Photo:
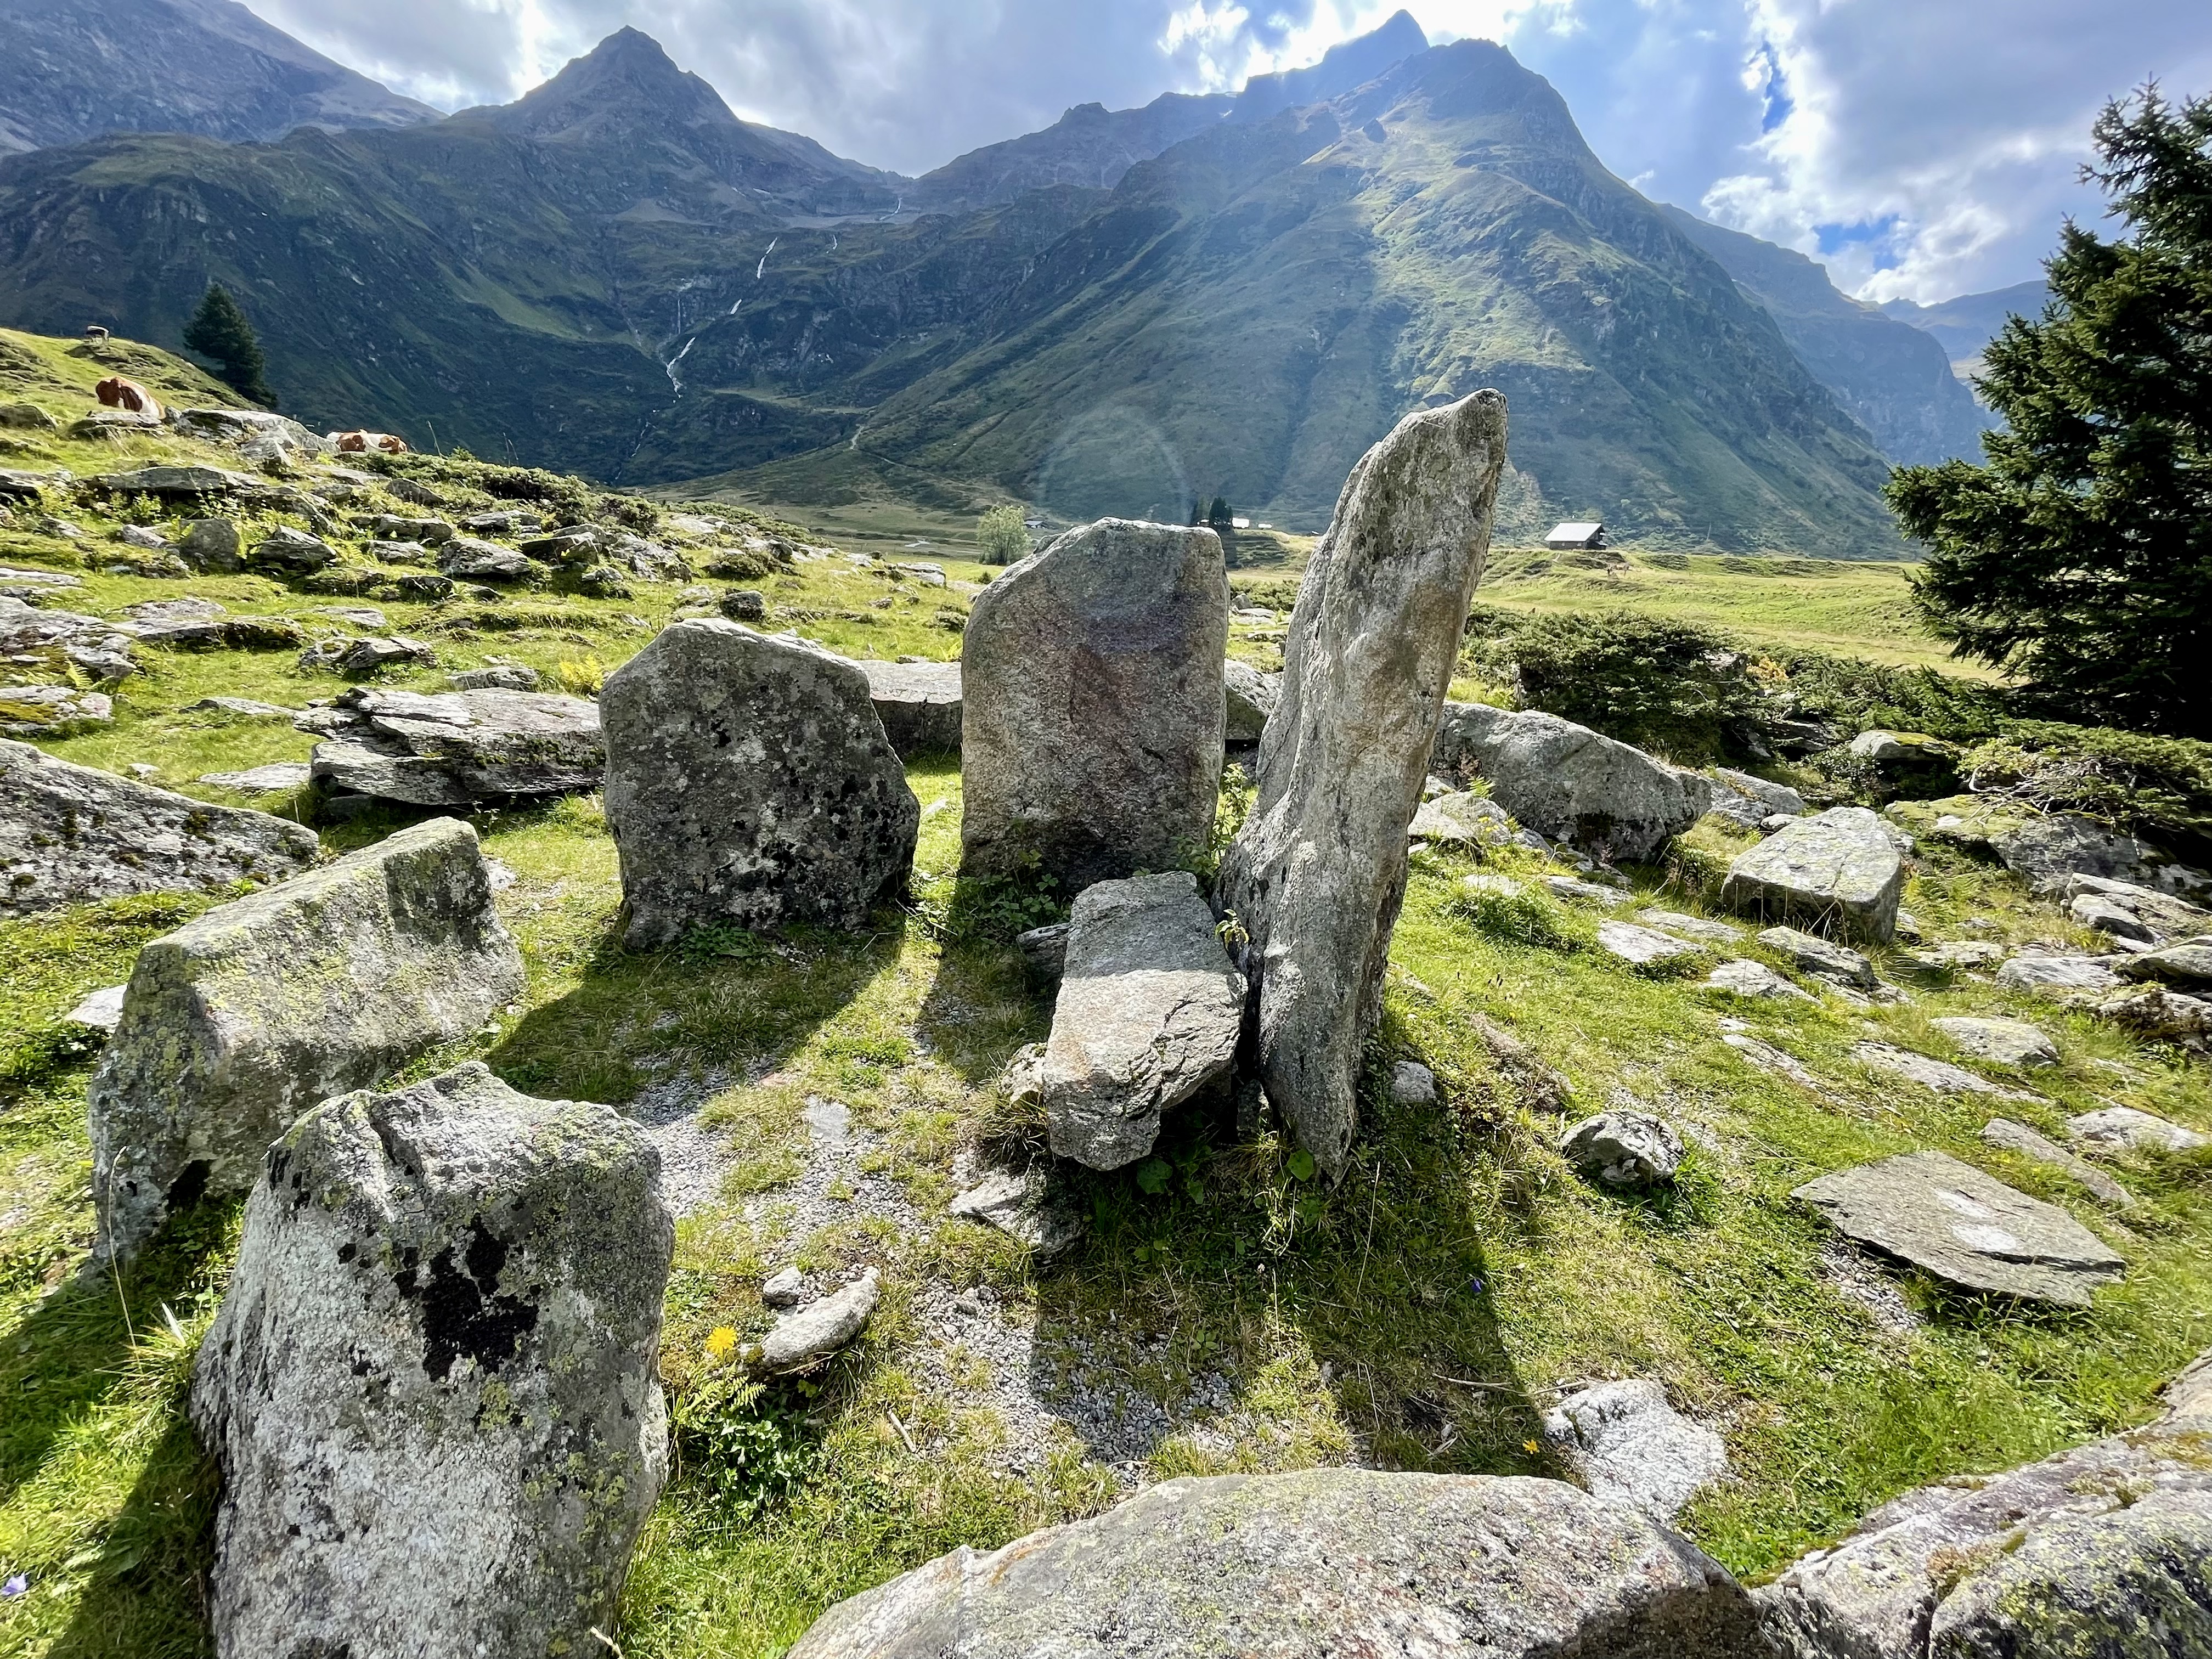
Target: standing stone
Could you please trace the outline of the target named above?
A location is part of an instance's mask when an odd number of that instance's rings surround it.
[[[315,833],[300,824],[256,811],[222,807],[49,756],[27,744],[0,740],[0,916],[26,915],[106,898],[156,891],[221,890],[243,879],[276,880],[311,865],[319,848]]]
[[[796,638],[769,636],[723,619],[675,623],[605,681],[599,704],[608,750],[605,811],[619,851],[631,947],[662,946],[704,922],[762,929],[799,921],[850,930],[862,927],[875,903],[907,878],[917,839],[921,808],[871,700],[868,678],[854,664]]]
[[[1861,807],[1839,807],[1791,822],[1735,860],[1723,887],[1723,902],[1747,913],[1779,921],[1800,920],[1882,944],[1893,939],[1905,878],[1901,859],[1891,832],[1874,812]]]
[[[599,1650],[592,1629],[612,1630],[629,1555],[668,1470],[666,1417],[655,1370],[674,1225],[661,1195],[658,1154],[641,1129],[605,1106],[523,1097],[475,1062],[393,1094],[352,1093],[322,1103],[266,1152],[266,1178],[253,1182],[236,1270],[196,1366],[191,1416],[223,1476],[210,1620],[220,1659],[343,1654],[353,1659],[411,1659],[416,1655],[586,1655]]]
[[[1239,1039],[1245,988],[1218,937],[1213,916],[1188,871],[1097,884],[1081,893],[1074,905],[1042,1081],[1051,1151],[1097,1170],[1116,1169],[1149,1154],[1158,1135],[1162,1115],[1227,1073]]]
[[[1448,704],[1437,738],[1434,764],[1443,776],[1471,773],[1489,781],[1491,797],[1524,825],[1605,859],[1649,860],[1694,823],[1710,806],[1714,789],[1711,781],[1568,720],[1539,711],[1514,712],[1480,704]]]
[[[1251,991],[1258,1069],[1267,1092],[1302,1146],[1332,1177],[1342,1170],[1357,1122],[1357,1085],[1363,1043],[1379,1019],[1383,974],[1407,873],[1407,831],[1420,803],[1433,739],[1472,593],[1483,564],[1507,434],[1504,398],[1484,391],[1449,406],[1412,413],[1356,465],[1310,563],[1288,629],[1281,702],[1261,745],[1257,800],[1224,866],[1217,907],[1233,921]]]
[[[492,908],[490,878],[472,829],[455,819],[422,823],[295,880],[216,908],[142,949],[129,981],[121,1018],[88,1093],[101,1258],[126,1257],[198,1196],[239,1193],[257,1177],[264,1150],[307,1109],[342,1091],[373,1085],[438,1045],[471,1035],[523,990],[520,951]]]
[[[1212,531],[1108,519],[1070,532],[1000,575],[975,600],[963,645],[963,865],[971,873],[1009,875],[1033,859],[1071,891],[1146,869],[1168,868],[1206,845],[1212,827],[1223,753],[1228,591],[1221,544]]]

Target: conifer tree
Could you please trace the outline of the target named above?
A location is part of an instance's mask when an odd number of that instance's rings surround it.
[[[241,307],[221,284],[211,282],[182,336],[185,347],[217,363],[217,376],[249,401],[273,409],[277,399],[264,380],[265,362],[254,331]]]
[[[1978,388],[2008,427],[1985,435],[1986,464],[1899,468],[1886,492],[1906,532],[1931,550],[1914,586],[1918,609],[1956,653],[2009,670],[2065,720],[2212,738],[2212,97],[2168,105],[2154,86],[2105,107],[2093,128],[2094,160],[2083,175],[2104,187],[2126,233],[2109,241],[2070,222],[2045,269],[2053,300],[2039,319],[2013,319],[1987,349]]]

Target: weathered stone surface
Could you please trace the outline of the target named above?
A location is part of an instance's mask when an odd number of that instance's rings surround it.
[[[2166,1414],[2145,1428],[2082,1446],[1994,1477],[1960,1480],[1909,1492],[1874,1511],[1838,1546],[1811,1553],[1758,1593],[1778,1659],[2040,1659],[2077,1655],[2105,1659],[2188,1659],[2212,1650],[2212,1476],[2201,1449],[2212,1425],[2212,1402],[2177,1383]]]
[[[872,1317],[880,1298],[880,1279],[873,1267],[839,1291],[780,1317],[759,1346],[748,1349],[742,1357],[748,1368],[761,1375],[788,1374],[814,1369],[857,1339]]]
[[[299,710],[248,699],[222,696],[214,696],[199,700],[187,706],[187,712],[204,711],[224,714],[246,719],[292,720],[300,714]]]
[[[2002,963],[2006,955],[2004,945],[1984,940],[1951,940],[1911,953],[1911,959],[1917,967],[1939,971],[1954,971],[1987,968]]]
[[[1357,1123],[1356,1088],[1363,1043],[1379,1018],[1383,973],[1407,876],[1407,830],[1419,805],[1438,716],[1455,665],[1466,612],[1486,552],[1494,498],[1506,447],[1504,399],[1485,391],[1448,406],[1411,413],[1355,466],[1308,568],[1287,633],[1282,701],[1261,745],[1257,799],[1224,863],[1216,907],[1234,918],[1254,1006],[1256,1061],[1266,1092],[1298,1141],[1332,1176],[1342,1170]]]
[[[1628,890],[1562,875],[1549,875],[1542,878],[1543,884],[1553,896],[1563,900],[1613,907],[1627,902],[1636,896]]]
[[[283,576],[295,576],[319,571],[336,563],[339,556],[336,550],[320,538],[286,526],[279,526],[254,544],[243,558],[246,568]]]
[[[2021,1020],[1962,1016],[1936,1018],[1931,1022],[1933,1028],[1945,1034],[1963,1053],[1984,1060],[2005,1066],[2038,1067],[2056,1064],[2059,1056],[2054,1042],[2039,1028]]]
[[[1278,676],[1263,674],[1248,664],[1231,659],[1224,664],[1224,741],[1231,744],[1259,743],[1280,702],[1279,680]]]
[[[1396,1062],[1393,1068],[1389,1087],[1390,1098],[1395,1106],[1430,1107],[1437,1104],[1439,1097],[1437,1079],[1430,1067],[1419,1062],[1407,1060]]]
[[[2118,971],[2124,979],[2143,981],[2154,980],[2196,992],[2212,986],[2212,944],[2186,941],[2137,955],[2118,965]]]
[[[1698,1492],[1725,1476],[1729,1465],[1725,1443],[1717,1432],[1680,1415],[1669,1404],[1664,1385],[1649,1379],[1603,1382],[1569,1396],[1543,1419],[1546,1437],[1583,1478],[1593,1498],[1626,1504],[1657,1522],[1670,1522]]]
[[[1085,1213],[1056,1188],[1048,1163],[1040,1160],[1024,1171],[996,1170],[955,1197],[948,1207],[951,1214],[977,1220],[1029,1247],[1040,1261],[1053,1260],[1079,1242],[1088,1229]]]
[[[500,665],[477,669],[457,672],[448,677],[453,688],[459,690],[493,690],[533,691],[540,689],[541,678],[536,670],[520,665]]]
[[[764,1280],[761,1288],[762,1299],[767,1305],[781,1309],[795,1305],[803,1298],[805,1284],[803,1273],[796,1265],[788,1265]]]
[[[237,521],[228,518],[216,517],[189,521],[178,544],[178,554],[195,569],[218,574],[234,574],[244,568],[244,543]]]
[[[1853,1058],[1871,1067],[1905,1079],[1940,1094],[1976,1094],[2020,1101],[2039,1101],[2042,1097],[1999,1085],[1961,1067],[1888,1044],[1872,1041],[1856,1043],[1851,1051]]]
[[[1063,921],[1027,930],[1017,935],[1012,943],[1031,968],[1047,977],[1056,980],[1064,973],[1066,944],[1071,925]]]
[[[2136,882],[2160,862],[2155,848],[2078,815],[2057,814],[2033,818],[1992,836],[1990,844],[2006,866],[2039,890],[2057,890],[2075,873]]]
[[[456,580],[498,582],[536,580],[542,574],[533,562],[520,552],[495,543],[468,537],[455,537],[442,546],[437,558],[437,571]]]
[[[64,1017],[64,1022],[112,1034],[120,1019],[126,986],[117,985],[97,989],[87,995]]]
[[[2117,908],[2136,919],[2146,931],[2142,936],[2160,941],[2212,932],[2212,911],[2164,891],[2138,884],[2075,872],[2063,879],[2057,896],[2073,904],[2093,899]]]
[[[425,694],[359,686],[342,693],[311,726],[325,736],[311,758],[313,777],[326,787],[421,805],[444,806],[582,793],[599,787],[605,772],[599,706],[586,699],[549,694],[490,690]]]
[[[2153,1040],[2173,1042],[2202,1051],[2212,1037],[2212,1000],[2174,992],[2151,983],[2091,1001],[2087,1005],[2093,1015]]]
[[[1504,846],[1511,837],[1513,827],[1507,811],[1494,800],[1462,791],[1437,796],[1422,803],[1407,830],[1409,839],[1431,841],[1448,845]]]
[[[1663,909],[1647,909],[1638,912],[1638,920],[1643,923],[1683,938],[1709,944],[1733,945],[1740,941],[1742,929],[1735,925]]]
[[[856,663],[866,677],[871,698],[889,739],[902,758],[926,753],[957,753],[961,747],[963,717],[962,666],[958,662],[901,663],[866,660]]]
[[[1809,1001],[1816,1000],[1767,965],[1740,957],[1720,964],[1707,977],[1705,982],[1708,987],[1745,997],[1773,1000],[1797,1000]]]
[[[1620,1188],[1644,1188],[1671,1181],[1678,1170],[1684,1153],[1680,1139],[1670,1126],[1648,1113],[1618,1109],[1594,1116],[1571,1127],[1561,1138],[1560,1152],[1580,1173],[1607,1186]]]
[[[0,685],[0,736],[18,738],[52,738],[109,725],[112,718],[112,701],[108,696],[65,684],[16,684]]]
[[[1764,930],[1757,936],[1759,942],[1785,956],[1798,968],[1817,976],[1864,990],[1873,989],[1878,980],[1870,960],[1858,951],[1791,927],[1778,927]]]
[[[291,875],[312,862],[319,849],[316,836],[304,826],[258,812],[217,806],[50,757],[27,744],[0,740],[0,915],[23,915],[100,899],[153,891],[218,890],[242,879],[269,881]]]
[[[133,642],[107,621],[83,614],[31,605],[20,599],[0,596],[0,654],[15,659],[17,669],[26,666],[25,658],[58,666],[65,662],[101,684],[112,684],[136,672],[128,654]]]
[[[311,769],[307,762],[275,762],[240,771],[200,775],[198,782],[248,793],[264,793],[294,791],[305,787],[309,781]]]
[[[872,702],[866,677],[851,662],[793,638],[768,636],[722,619],[675,623],[607,679],[599,704],[608,732],[607,817],[620,850],[630,945],[664,945],[702,922],[763,928],[795,921],[856,929],[878,902],[907,878],[917,836],[921,809]]]
[[[2102,1200],[2124,1207],[2131,1206],[2133,1197],[2112,1177],[2027,1127],[2004,1118],[1994,1118],[1984,1126],[1980,1139],[1992,1146],[2012,1151],[2063,1170]]]
[[[344,1091],[371,1086],[435,1046],[473,1033],[522,990],[524,969],[517,945],[493,912],[489,876],[472,829],[458,820],[437,818],[280,885],[216,908],[143,948],[131,977],[121,1022],[89,1091],[101,1255],[127,1255],[198,1195],[238,1193],[255,1179],[264,1149],[308,1108]]]
[[[155,465],[131,471],[97,475],[86,480],[88,486],[109,494],[165,497],[201,497],[253,493],[259,488],[255,480],[242,474],[198,465]]]
[[[1818,1092],[1821,1087],[1819,1079],[1797,1059],[1782,1050],[1737,1030],[1723,1034],[1722,1042],[1761,1069],[1785,1078],[1804,1088]]]
[[[790,1651],[789,1659],[1302,1659],[1391,1654],[1431,1659],[1753,1659],[1760,1651],[1749,1598],[1694,1546],[1632,1510],[1551,1480],[1335,1469],[1267,1475],[1176,1479],[1152,1487],[1103,1516],[1036,1533],[986,1556],[965,1547],[831,1608]]]
[[[1905,876],[1898,850],[1880,817],[1863,807],[1839,807],[1791,822],[1733,860],[1723,889],[1723,902],[1741,911],[1774,921],[1797,921],[1851,936],[1886,943],[1893,937]]]
[[[2069,916],[2079,924],[2118,938],[2148,942],[2155,941],[2155,931],[2133,912],[2101,896],[2086,893],[2075,897],[2067,907]]]
[[[2087,957],[2021,955],[2006,961],[1995,975],[1996,983],[2002,987],[2062,994],[2076,991],[2104,991],[2118,988],[2122,981],[2106,961]]]
[[[1842,1233],[1958,1287],[2075,1307],[2087,1307],[2094,1287],[2122,1276],[2125,1261],[2061,1209],[2037,1200],[1942,1152],[1924,1152],[1897,1156],[1823,1176],[1796,1189],[1792,1195],[1815,1206]]]
[[[1648,860],[1707,811],[1714,791],[1710,781],[1555,715],[1535,711],[1511,712],[1482,704],[1447,704],[1437,732],[1431,765],[1445,775],[1476,775],[1489,781],[1491,798],[1520,823],[1603,860]]]
[[[1715,779],[1721,787],[1764,806],[1762,817],[1778,813],[1796,817],[1810,811],[1809,805],[1798,792],[1790,787],[1727,768],[1714,769]]]
[[[1008,874],[1032,858],[1068,890],[1172,865],[1206,842],[1213,822],[1224,740],[1227,583],[1220,543],[1212,531],[1109,519],[1072,531],[1000,576],[975,600],[963,644],[963,866],[979,874]]]
[[[228,612],[222,604],[199,596],[189,595],[170,599],[144,601],[125,608],[124,620],[114,624],[117,630],[142,643],[179,648],[216,647],[223,643],[223,622]]]
[[[2108,1152],[2134,1150],[2173,1152],[2191,1152],[2212,1145],[2212,1138],[2136,1108],[2107,1107],[2069,1118],[2068,1129],[2073,1139],[2097,1150]]]
[[[658,1155],[642,1131],[604,1105],[530,1099],[474,1063],[393,1094],[349,1093],[317,1107],[266,1151],[266,1178],[254,1180],[236,1271],[196,1365],[191,1415],[222,1475],[210,1620],[219,1655],[586,1655],[592,1627],[611,1630],[630,1553],[668,1470],[666,1419],[655,1368],[674,1226],[660,1193]]]
[[[1600,949],[1639,969],[1697,956],[1700,947],[1656,931],[1615,921],[1601,921],[1596,936]]]
[[[1222,945],[1212,912],[1187,871],[1092,884],[1074,902],[1042,1086],[1052,1152],[1095,1169],[1115,1169],[1147,1155],[1158,1138],[1163,1115],[1226,1073],[1237,1046],[1243,1010],[1245,986]]]

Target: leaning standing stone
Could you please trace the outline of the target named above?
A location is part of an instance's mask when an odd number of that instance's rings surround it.
[[[1214,918],[1188,871],[1093,884],[1074,903],[1049,1043],[1043,1061],[1042,1091],[1052,1152],[1099,1170],[1116,1169],[1150,1153],[1159,1133],[1162,1115],[1227,1072],[1239,1038],[1245,988],[1217,935]]]
[[[772,637],[721,619],[678,622],[606,680],[599,702],[608,752],[605,812],[619,849],[631,947],[665,945],[704,922],[759,928],[803,921],[846,929],[861,927],[876,902],[907,877],[916,842],[921,809],[871,698],[868,678],[856,665],[793,637]]]
[[[1874,812],[1861,807],[1838,807],[1787,823],[1772,836],[1735,859],[1723,885],[1723,901],[1741,911],[1776,921],[1803,921],[1881,944],[1893,939],[1904,882],[1903,865],[1891,831]]]
[[[1486,551],[1497,484],[1505,455],[1506,409],[1500,394],[1483,391],[1449,406],[1412,413],[1356,465],[1308,568],[1288,630],[1281,701],[1261,746],[1258,800],[1224,863],[1217,905],[1247,937],[1243,965],[1253,986],[1261,1080],[1300,1143],[1330,1175],[1341,1171],[1357,1122],[1356,1086],[1364,1040],[1379,1018],[1382,975],[1407,875],[1407,833],[1418,806],[1469,601]]]
[[[101,1257],[127,1256],[198,1196],[240,1193],[256,1178],[264,1150],[303,1112],[336,1094],[373,1085],[440,1044],[472,1034],[524,988],[521,953],[493,909],[489,877],[473,830],[459,820],[439,819],[414,826],[309,874],[216,908],[143,948],[128,983],[120,1020],[88,1092]]]
[[[998,578],[975,599],[963,640],[963,854],[964,868],[985,875],[1011,874],[1033,860],[1070,890],[1175,864],[1205,846],[1212,826],[1223,752],[1228,591],[1221,544],[1212,531],[1109,519],[1073,530]]]
[[[196,1364],[191,1416],[223,1476],[210,1615],[220,1659],[314,1654],[402,1659],[424,1655],[581,1656],[598,1650],[592,1630],[611,1630],[631,1550],[667,1474],[666,1418],[655,1371],[674,1224],[661,1196],[658,1154],[640,1128],[603,1105],[530,1098],[473,1063],[393,1094],[350,1093],[322,1104],[270,1148],[252,1194],[232,1285]]]

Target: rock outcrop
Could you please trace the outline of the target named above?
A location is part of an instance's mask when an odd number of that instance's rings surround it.
[[[1554,1659],[1559,1656],[1695,1656],[1697,1659],[1753,1659],[1760,1653],[1753,1604],[1723,1569],[1680,1537],[1626,1505],[1601,1501],[1560,1481],[1315,1468],[1296,1474],[1176,1479],[1152,1487],[1103,1516],[1036,1533],[988,1555],[964,1547],[831,1608],[789,1652],[793,1659],[1103,1659],[1142,1654],[1189,1659],[1320,1659],[1321,1656],[1417,1654],[1433,1659]]]
[[[963,641],[963,868],[983,875],[1013,873],[1031,861],[1069,890],[1175,864],[1205,846],[1212,828],[1224,744],[1227,582],[1220,542],[1212,531],[1109,519],[1072,531],[999,576],[975,601]]]
[[[472,829],[458,820],[437,818],[281,885],[218,907],[142,949],[128,983],[121,1019],[88,1091],[101,1256],[127,1256],[197,1197],[241,1192],[258,1175],[262,1152],[303,1112],[339,1092],[370,1086],[440,1044],[472,1034],[523,989],[520,951],[492,910],[490,878]]]
[[[1536,711],[1513,712],[1480,704],[1447,704],[1439,726],[1431,765],[1442,775],[1475,775],[1489,781],[1491,797],[1520,823],[1602,859],[1649,860],[1705,812],[1714,794],[1711,781],[1554,715]]]
[[[1882,944],[1893,939],[1904,881],[1903,864],[1891,831],[1874,812],[1860,807],[1838,807],[1787,823],[1765,841],[1739,855],[1733,862],[1723,887],[1723,902],[1749,914],[1780,921],[1794,921]]]
[[[349,1093],[313,1109],[258,1161],[238,1263],[195,1370],[191,1419],[223,1476],[210,1614],[221,1655],[586,1655],[613,1623],[629,1556],[668,1469],[666,1418],[655,1368],[674,1225],[660,1194],[659,1157],[643,1131],[605,1106],[528,1098],[473,1063],[392,1094]]]
[[[312,711],[295,723],[325,738],[311,757],[312,775],[327,790],[427,806],[461,806],[584,793],[599,787],[605,766],[599,707],[588,700],[555,694],[495,690],[460,690],[428,694],[358,686],[341,694],[330,708]]]
[[[606,816],[620,851],[629,943],[635,948],[665,945],[704,922],[763,928],[796,921],[857,929],[875,904],[907,878],[917,838],[921,809],[872,703],[867,678],[856,665],[794,638],[769,636],[723,619],[678,622],[607,679],[599,701],[608,742]]]
[[[1507,432],[1504,399],[1486,392],[1408,416],[1355,466],[1309,566],[1288,629],[1281,702],[1261,745],[1257,800],[1224,864],[1216,906],[1230,920],[1249,984],[1257,1067],[1267,1093],[1298,1141],[1332,1176],[1342,1170],[1357,1123],[1356,1087],[1363,1042],[1378,1018],[1383,973],[1407,874],[1407,831],[1420,803],[1431,747],[1470,599],[1485,557]]]
[[[309,866],[319,848],[313,832],[295,823],[251,811],[218,806],[53,757],[27,744],[0,740],[0,915],[23,915],[129,894],[160,891],[221,890],[241,880],[276,881]]]
[[[1079,895],[1073,908],[1042,1083],[1051,1150],[1097,1170],[1117,1169],[1151,1152],[1164,1115],[1225,1074],[1236,1053],[1246,988],[1223,948],[1211,910],[1187,871],[1096,884]]]

